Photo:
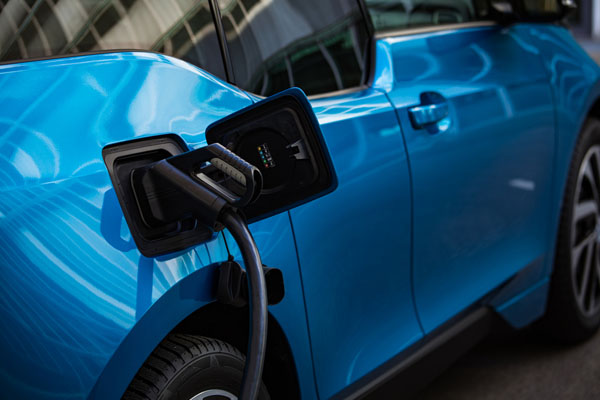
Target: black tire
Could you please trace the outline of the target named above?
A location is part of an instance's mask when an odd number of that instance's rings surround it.
[[[592,336],[598,329],[600,325],[600,309],[595,313],[591,308],[586,316],[585,305],[578,304],[576,292],[577,278],[574,271],[576,267],[572,267],[572,242],[573,224],[575,202],[581,200],[574,198],[580,181],[578,180],[580,169],[589,151],[595,146],[600,144],[600,123],[598,119],[591,118],[586,121],[576,144],[571,162],[562,205],[559,229],[557,238],[554,268],[551,280],[548,302],[546,314],[541,321],[540,327],[553,338],[566,343],[577,343],[585,340]],[[600,245],[596,243],[593,257],[592,264],[598,260]],[[580,288],[586,284],[579,284]]]
[[[219,340],[198,336],[178,334],[171,334],[157,346],[133,379],[123,397],[124,400],[136,400],[165,399],[190,400],[195,396],[209,390],[219,390],[238,397],[241,385],[245,360],[245,356],[232,346]],[[263,383],[259,397],[260,400],[270,400],[268,393]],[[206,398],[218,400],[227,399],[227,397],[214,395]]]

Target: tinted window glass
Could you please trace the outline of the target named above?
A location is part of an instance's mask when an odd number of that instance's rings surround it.
[[[5,61],[100,50],[123,49],[136,49],[157,51],[180,58],[195,64],[220,77],[224,78],[224,68],[208,0],[115,0],[109,1],[87,0],[43,0],[35,2],[13,1],[0,1],[4,6],[0,11],[0,60]]]
[[[524,6],[526,11],[530,13],[538,13],[542,14],[547,13],[555,13],[559,11],[559,0],[524,0]]]
[[[484,19],[487,13],[487,0],[365,0],[369,12],[376,31],[395,30],[458,23],[462,23]]]
[[[368,35],[356,0],[276,0],[219,0],[223,24],[230,53],[235,81],[237,85],[249,91],[265,96],[272,94],[292,86],[299,86],[308,94],[318,94],[358,86],[364,82]]]

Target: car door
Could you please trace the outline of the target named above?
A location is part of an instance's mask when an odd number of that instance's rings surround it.
[[[410,278],[411,202],[407,157],[395,111],[385,94],[359,84],[365,82],[369,39],[364,18],[355,0],[311,1],[300,2],[283,0],[275,2],[222,2],[221,11],[236,83],[252,93],[268,95],[291,86],[299,86],[312,96],[311,103],[321,126],[340,183],[334,192],[291,211],[289,215],[296,243],[313,357],[315,376],[320,398],[329,398],[379,366],[422,337],[413,304]]]
[[[410,187],[407,159],[393,109],[383,93],[368,89],[357,93],[312,101],[338,175],[339,185],[335,193],[291,211],[291,219],[295,233],[304,286],[304,290],[318,387],[322,398],[327,398],[371,371],[423,336],[414,311],[410,279]]]
[[[478,21],[480,11],[468,0],[452,3],[447,1],[417,0],[402,3],[412,6],[396,12],[404,15],[404,19],[396,18],[398,32],[379,34],[377,51],[390,71],[389,78],[375,83],[386,92],[398,113],[406,142],[413,183],[414,239],[413,280],[416,307],[425,333],[429,332],[500,285],[522,268],[540,266],[550,257],[548,232],[550,212],[554,147],[554,115],[549,81],[536,48],[528,42],[529,29],[526,25],[505,27]],[[390,19],[380,17],[382,31],[390,27]],[[381,8],[376,8],[375,16],[386,12]]]

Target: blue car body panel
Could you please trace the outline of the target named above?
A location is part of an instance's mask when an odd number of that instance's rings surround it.
[[[283,302],[269,308],[290,343],[303,398],[328,398],[417,342],[445,321],[475,303],[490,304],[514,326],[525,326],[544,312],[564,183],[575,140],[588,112],[600,96],[600,70],[562,27],[521,23],[506,29],[495,26],[377,39],[372,87],[312,101],[339,178],[339,187],[329,195],[251,226],[266,264],[283,269],[286,292]],[[252,103],[255,98],[182,61],[153,53],[127,52],[0,65],[0,279],[4,293],[0,302],[0,317],[4,323],[0,338],[0,380],[7,398],[119,398],[150,352],[182,319],[214,300],[211,284],[217,263],[227,257],[222,235],[208,244],[166,258],[144,259],[132,242],[101,157],[101,149],[108,144],[154,134],[177,132],[192,148],[205,144],[204,131],[207,125]],[[435,92],[447,101],[449,113],[432,132],[414,127],[409,109],[422,104],[425,92]]]
[[[149,53],[135,53],[69,58],[0,66],[0,89],[2,93],[0,124],[2,187],[0,194],[2,253],[1,270],[4,292],[1,311],[5,324],[0,342],[4,359],[15,360],[9,365],[2,363],[2,376],[9,398],[66,398],[86,396],[120,343],[150,306],[181,279],[210,263],[205,253],[201,258],[193,250],[166,260],[149,260],[142,258],[133,243],[113,191],[101,157],[102,146],[140,135],[176,131],[191,144],[203,142],[203,128],[211,122],[251,103],[247,95],[227,87],[211,76],[180,61]]]
[[[195,311],[215,299],[212,284],[215,278],[214,274],[218,261],[226,260],[228,256],[222,235],[215,240],[196,249],[198,255],[203,262],[202,267],[179,280],[163,295],[157,299],[121,342],[98,380],[89,397],[91,399],[119,398],[152,349],[180,322]],[[263,262],[267,265],[277,266],[283,272],[286,294],[284,300],[269,310],[285,332],[297,365],[299,382],[302,395],[307,398],[317,397],[312,370],[311,350],[309,344],[302,289],[293,237],[288,213],[284,213],[252,225],[251,230],[260,249]],[[237,259],[241,259],[240,252],[232,238],[227,234],[227,242],[232,255]],[[152,260],[142,257],[144,264],[137,273],[144,274],[142,268],[147,268],[152,271]],[[138,297],[140,297],[140,289],[138,285]]]
[[[416,305],[425,333],[430,332],[461,310],[472,304],[527,265],[542,259],[549,249],[547,238],[551,203],[544,200],[551,196],[554,144],[554,117],[551,90],[539,53],[531,51],[520,25],[507,29],[494,26],[386,39],[379,48],[388,53],[394,81],[387,93],[398,113],[406,141],[413,179],[414,217],[414,293]],[[436,92],[449,105],[449,115],[442,123],[446,131],[435,133],[412,126],[408,110],[423,103],[422,93]]]
[[[524,268],[502,292],[489,302],[514,327],[523,327],[536,319],[544,312],[547,288],[552,270],[555,244],[563,195],[572,154],[578,135],[586,119],[600,97],[600,68],[577,43],[568,30],[558,26],[541,24],[522,24],[517,26],[519,36],[531,52],[538,54],[543,63],[548,77],[554,105],[555,121],[555,146],[552,191],[549,196],[553,201],[549,202],[550,214],[547,232],[548,250],[543,261]],[[596,119],[599,114],[595,112]]]
[[[333,193],[292,210],[291,217],[296,238],[304,286],[317,383],[322,398],[328,398],[422,337],[412,300],[410,261],[410,236],[411,218],[410,180],[402,135],[393,109],[384,94],[370,88],[358,93],[311,101],[335,165],[339,184]]]
[[[88,395],[102,372],[102,376],[94,391],[98,398],[118,398],[149,353],[174,326],[195,310],[213,300],[211,289],[213,263],[223,258],[223,244],[214,242],[169,258],[149,259],[142,257],[133,243],[101,157],[102,146],[142,135],[177,132],[193,147],[205,143],[204,130],[208,124],[252,103],[248,96],[197,68],[176,59],[149,53],[123,53],[59,59],[0,66],[0,87],[2,98],[0,107],[2,182],[0,192],[1,275],[4,293],[0,311],[4,324],[0,346],[2,358],[13,362],[2,364],[2,380],[9,398],[80,398]],[[301,289],[296,255],[288,217],[284,215],[270,219],[269,229],[276,229],[279,236],[265,235],[259,223],[253,227],[265,261],[283,268],[289,297],[271,311],[277,315],[280,308],[287,311],[279,320],[285,327],[296,356],[309,371],[301,374],[304,392],[310,397],[314,390],[305,320]]]

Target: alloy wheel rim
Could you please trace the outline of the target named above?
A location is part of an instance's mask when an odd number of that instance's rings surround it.
[[[580,311],[586,317],[596,314],[600,307],[600,146],[596,145],[589,149],[582,162],[578,174],[572,217],[571,242],[571,265],[572,283],[577,304]]]
[[[225,390],[219,389],[209,389],[195,395],[189,400],[225,400],[223,399],[232,400],[237,400],[237,396]]]

